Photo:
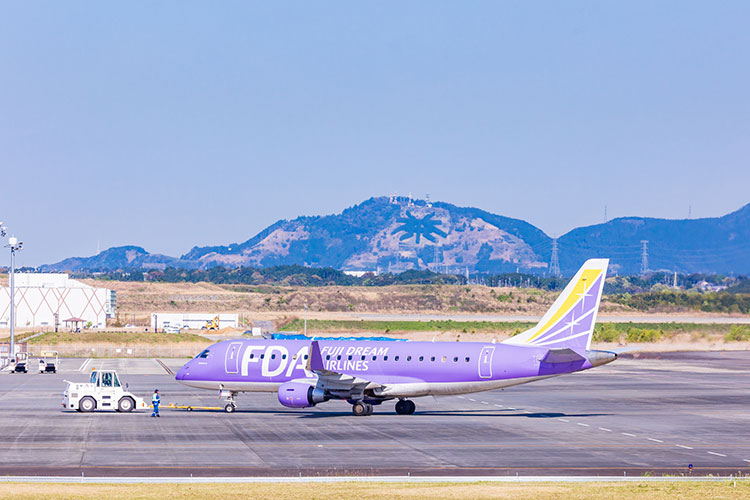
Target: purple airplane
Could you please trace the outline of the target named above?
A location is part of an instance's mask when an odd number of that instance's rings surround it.
[[[227,400],[225,411],[231,413],[237,408],[233,398],[240,392],[277,392],[280,404],[292,408],[307,408],[332,399],[345,400],[351,404],[354,415],[370,415],[374,405],[396,399],[395,409],[398,414],[413,414],[416,407],[411,398],[432,395],[457,395],[502,388],[584,370],[614,361],[618,355],[612,352],[589,350],[608,264],[608,259],[593,259],[586,262],[536,326],[501,343],[457,342],[418,342],[319,340],[227,340],[212,345],[182,367],[176,375],[176,380],[191,387],[218,390]]]

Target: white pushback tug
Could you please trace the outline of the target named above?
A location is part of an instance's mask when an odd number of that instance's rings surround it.
[[[62,406],[66,409],[74,409],[81,412],[91,412],[97,410],[114,410],[120,412],[130,412],[136,409],[144,409],[148,407],[144,399],[139,397],[128,391],[127,384],[124,389],[115,370],[93,370],[88,383],[79,383],[66,381],[68,385],[63,394]]]

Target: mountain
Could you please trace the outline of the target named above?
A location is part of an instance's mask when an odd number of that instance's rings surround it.
[[[289,221],[279,221],[244,243],[218,247],[196,247],[181,257],[182,260],[199,262],[201,267],[216,265],[233,266],[267,266],[291,264],[365,271],[401,271],[414,268],[463,272],[467,267],[471,270],[513,271],[517,268],[543,270],[546,266],[545,259],[534,251],[534,246],[550,239],[540,230],[524,221],[499,216],[473,208],[462,208],[446,203],[430,204],[422,200],[409,201],[406,197],[393,200],[383,197],[370,199],[338,214],[318,217],[302,217]]]
[[[574,229],[559,239],[560,263],[562,270],[571,271],[588,257],[607,257],[611,259],[611,270],[623,274],[638,274],[642,268],[643,240],[646,247],[648,270],[686,273],[750,274],[750,203],[733,213],[716,218],[672,220],[641,217],[626,217],[614,219],[606,223]]]
[[[131,246],[112,248],[92,257],[66,259],[55,264],[42,266],[43,270],[100,271],[173,267],[204,268],[215,266],[235,267],[242,266],[262,267],[294,264],[357,271],[399,272],[409,269],[424,269],[455,273],[473,272],[498,273],[519,271],[540,274],[548,274],[553,245],[552,239],[539,229],[525,221],[493,214],[479,209],[405,198],[378,197],[369,199],[338,214],[278,221],[243,243],[195,248],[178,258],[148,253],[143,248]],[[750,273],[750,204],[737,211],[719,218],[676,220],[635,217],[617,218],[606,223],[574,229],[557,240],[561,273],[569,276],[589,257],[610,257],[612,271],[622,274],[637,274],[641,271],[643,244],[645,240],[649,269],[690,273],[697,272],[735,274]]]
[[[170,266],[175,267],[191,267],[195,264],[188,262],[184,262],[179,259],[159,254],[152,254],[137,246],[122,246],[107,249],[92,257],[78,257],[68,258],[54,264],[41,266],[41,270],[46,272],[59,271],[112,271],[126,269],[140,269],[144,270],[157,269],[163,269]]]

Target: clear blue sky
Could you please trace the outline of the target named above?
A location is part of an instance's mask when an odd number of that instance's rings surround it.
[[[150,251],[178,255],[195,246],[243,241],[278,219],[337,212],[371,196],[410,193],[527,220],[554,237],[578,226],[602,222],[605,203],[610,217],[629,215],[684,218],[691,204],[693,217],[720,216],[750,202],[750,2],[530,2],[258,2],[16,2],[0,3],[0,219],[27,243],[18,264],[35,265],[95,253],[97,247],[137,244]]]

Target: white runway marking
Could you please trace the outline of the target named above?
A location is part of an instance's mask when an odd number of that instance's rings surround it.
[[[79,368],[78,371],[80,372],[84,372],[84,370],[91,361],[92,361],[91,358],[89,358],[85,360]]]
[[[568,422],[570,421],[562,418],[557,419],[559,420],[567,423]]]
[[[607,428],[600,427],[597,429],[607,432],[612,432],[612,430]]]
[[[488,402],[484,401],[483,401],[481,403],[486,405],[490,404]]]
[[[691,450],[694,448],[692,447],[678,444],[674,446],[678,447]]]
[[[504,405],[497,404],[493,405],[500,408],[504,407],[502,406]]]
[[[716,455],[714,456],[726,457],[727,455],[710,451],[706,452],[709,454]]]
[[[475,402],[476,402],[476,399],[470,398],[469,399],[470,401]]]
[[[646,438],[649,440],[654,442],[663,443],[664,441],[658,439],[652,438],[648,437],[650,438]]]
[[[634,434],[622,432],[621,434],[624,435],[631,437],[636,437],[636,435]]]
[[[589,424],[578,422],[577,425],[587,427],[589,427]]]

